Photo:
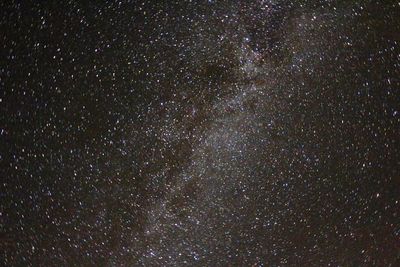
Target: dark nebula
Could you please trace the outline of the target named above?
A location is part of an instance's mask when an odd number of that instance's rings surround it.
[[[1,266],[400,266],[400,3],[396,1],[349,0],[303,1],[274,0],[234,1],[183,1],[1,1],[0,114],[0,246]]]

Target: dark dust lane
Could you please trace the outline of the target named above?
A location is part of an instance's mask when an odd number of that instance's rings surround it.
[[[399,264],[400,138],[400,4],[393,1],[140,1],[39,3],[13,2],[1,3],[0,124],[0,172],[1,176],[0,229],[1,261],[4,266],[357,266],[395,266]]]

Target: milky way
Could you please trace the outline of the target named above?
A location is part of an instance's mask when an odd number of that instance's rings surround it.
[[[118,1],[107,3],[2,3],[0,24],[4,30],[1,36],[2,56],[0,83],[1,192],[0,229],[1,259],[4,266],[374,266],[395,266],[399,264],[400,132],[400,3],[389,1],[256,1]]]

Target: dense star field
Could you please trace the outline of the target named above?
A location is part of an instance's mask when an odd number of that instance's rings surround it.
[[[400,2],[363,0],[315,1],[298,0],[210,1],[32,1],[1,1],[0,6],[0,112],[0,265],[5,266],[400,266]]]

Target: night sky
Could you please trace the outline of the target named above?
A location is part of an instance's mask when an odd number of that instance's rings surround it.
[[[223,1],[31,1],[0,1],[0,266],[400,266],[400,2],[387,0],[292,1],[283,0]]]

